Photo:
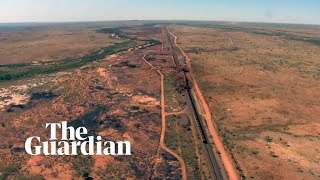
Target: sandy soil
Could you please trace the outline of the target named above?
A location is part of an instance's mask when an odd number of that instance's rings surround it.
[[[169,32],[175,39],[175,45],[178,47],[185,57],[187,61],[189,67],[192,80],[194,87],[201,102],[204,112],[204,116],[206,120],[208,128],[214,142],[214,144],[218,151],[221,153],[220,156],[226,171],[228,175],[231,180],[235,180],[239,179],[239,177],[236,171],[232,160],[225,149],[218,133],[215,127],[213,119],[212,119],[210,110],[208,105],[202,93],[194,76],[192,69],[191,60],[189,57],[179,45],[177,42],[177,38],[170,30]]]
[[[187,52],[190,57],[195,75],[207,103],[214,117],[216,126],[225,146],[235,160],[238,172],[248,178],[267,179],[317,179],[319,175],[319,144],[319,92],[319,75],[316,70],[319,65],[318,57],[319,46],[307,42],[291,40],[280,36],[273,36],[250,33],[246,31],[228,31],[223,29],[199,27],[177,26],[171,29],[179,38],[179,45]],[[287,31],[298,36],[309,36],[311,32],[313,36],[320,38],[320,34],[308,29],[300,29],[298,34],[296,29],[277,29],[276,31]],[[228,38],[232,39],[233,45]]]
[[[75,28],[53,27],[51,28],[32,28],[29,30],[19,28],[12,30],[0,29],[0,37],[5,37],[0,42],[0,64],[7,64],[42,61],[55,60],[61,60],[66,58],[79,57],[99,49],[100,47],[104,47],[112,45],[117,42],[121,42],[122,40],[110,38],[104,34],[100,33],[96,33],[94,28]]]
[[[179,161],[182,172],[182,179],[185,180],[187,179],[187,172],[185,162],[179,155],[167,147],[164,142],[165,138],[166,126],[166,117],[165,106],[164,87],[164,77],[160,70],[156,70],[156,72],[160,74],[161,80],[161,116],[162,126],[161,130],[160,141],[159,143],[161,148],[163,149],[175,157]],[[155,69],[155,67],[145,59],[145,55],[141,58],[153,69]],[[159,149],[158,152],[159,154]]]

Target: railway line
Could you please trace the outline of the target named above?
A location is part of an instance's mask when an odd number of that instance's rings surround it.
[[[210,172],[212,177],[216,180],[222,180],[226,178],[222,175],[220,166],[219,166],[216,155],[213,153],[212,148],[209,142],[208,135],[206,131],[205,126],[198,111],[196,106],[195,101],[192,95],[191,88],[187,88],[186,91],[189,103],[190,103],[192,110],[192,114],[194,118],[195,119],[199,129],[199,134],[200,132],[203,141],[202,148],[203,150],[204,148],[204,154],[207,160],[209,167]],[[187,80],[186,84],[188,84],[190,82]]]
[[[198,109],[194,98],[192,92],[192,86],[189,79],[187,71],[183,71],[184,76],[185,80],[185,89],[187,96],[187,98],[191,107],[193,119],[197,122],[195,122],[198,126],[198,132],[201,136],[202,140],[202,147],[205,158],[207,161],[209,171],[212,178],[216,180],[222,180],[227,179],[227,176],[223,169],[221,169],[221,165],[218,162],[217,158],[219,158],[213,151],[211,146],[210,143],[207,131]],[[167,37],[169,41],[173,56],[174,61],[178,69],[179,68],[184,66],[178,58],[178,57],[175,46],[170,37],[170,32],[169,34],[168,29],[165,30]]]

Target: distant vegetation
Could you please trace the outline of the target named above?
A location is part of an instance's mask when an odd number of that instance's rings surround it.
[[[289,27],[296,28],[303,28],[301,27],[309,28],[313,28],[318,26],[306,25],[302,25],[280,24],[267,24],[261,23],[259,24],[249,23],[251,26],[247,27],[243,27],[244,24],[240,24],[237,26],[226,23],[220,22],[220,23],[198,22],[181,22],[175,24],[179,25],[194,26],[198,27],[215,28],[230,32],[241,32],[257,34],[272,36],[276,36],[284,38],[290,40],[301,41],[317,45],[320,45],[320,38],[315,37],[303,36],[302,36],[295,34],[288,33],[280,30],[272,30],[274,29],[265,30],[264,27],[281,28],[285,28]],[[257,25],[256,27],[252,27],[252,26],[253,25]]]
[[[46,62],[42,64],[37,65],[30,63],[16,64],[4,65],[0,65],[0,81],[5,81],[14,80],[39,74],[46,74],[51,73],[78,68],[87,64],[87,63],[102,59],[109,55],[127,50],[128,49],[139,45],[139,43],[134,41],[129,41],[121,43],[108,47],[101,48],[101,49],[90,54],[84,56],[80,58],[72,59],[66,59],[61,61],[51,62]]]
[[[126,39],[136,40],[136,38],[131,37],[127,35],[119,28],[103,28],[105,29],[101,29],[97,30],[98,33],[113,34],[114,34],[121,38]],[[154,45],[158,44],[162,44],[160,43],[162,42],[156,39],[150,39],[152,40],[148,40],[148,42]]]
[[[128,39],[130,39],[129,36],[128,36],[122,31],[118,28],[103,28],[105,29],[101,29],[97,30],[98,33],[113,34],[115,34],[121,38]]]
[[[151,45],[155,45],[161,43],[160,41],[153,39],[146,41],[137,41],[131,38],[118,28],[105,28],[97,30],[98,33],[115,34],[124,39],[128,39],[128,41],[121,43],[116,44],[112,46],[104,47],[99,50],[92,53],[79,58],[73,58],[75,59],[68,58],[60,61],[40,62],[36,64],[27,63],[0,65],[0,82],[20,79],[22,78],[29,77],[40,74],[46,74],[69,70],[81,67],[91,62],[99,60],[104,58],[109,55],[128,50],[129,49],[140,45],[144,45],[148,44]]]
[[[284,32],[278,31],[274,32],[272,31],[268,31],[270,32],[265,31],[253,30],[255,31],[250,31],[251,33],[265,35],[273,36],[277,36],[290,40],[302,41],[310,43],[317,45],[320,45],[320,38],[309,37],[305,36],[301,36]]]

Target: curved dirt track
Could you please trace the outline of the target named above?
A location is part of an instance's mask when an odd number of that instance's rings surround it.
[[[182,178],[183,180],[187,180],[187,175],[186,166],[184,161],[181,157],[166,146],[164,142],[166,127],[166,118],[164,93],[164,77],[160,70],[156,70],[159,74],[161,78],[161,114],[162,124],[160,140],[160,147],[175,157],[179,162],[181,167],[182,173]],[[155,67],[145,59],[145,55],[141,58],[153,69],[155,69]]]
[[[211,135],[214,142],[214,144],[217,150],[221,153],[220,156],[225,169],[229,177],[229,179],[234,180],[238,180],[239,178],[238,174],[233,165],[233,163],[231,159],[225,149],[216,129],[212,119],[210,110],[208,105],[198,85],[193,72],[192,70],[191,61],[189,57],[179,45],[178,46],[177,39],[178,39],[168,28],[168,32],[174,37],[174,42],[181,52],[186,59],[187,60],[187,64],[189,68],[191,79],[193,84],[201,103],[204,113],[203,115],[206,120],[206,121],[210,135]]]

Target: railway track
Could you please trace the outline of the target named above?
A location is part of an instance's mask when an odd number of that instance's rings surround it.
[[[205,125],[202,119],[192,94],[192,86],[189,79],[187,72],[183,72],[185,80],[185,88],[189,103],[191,107],[192,113],[193,116],[195,121],[198,126],[198,132],[201,136],[202,140],[202,146],[203,152],[206,158],[208,166],[210,166],[208,168],[213,179],[218,180],[222,180],[227,179],[225,174],[224,176],[218,162],[216,153],[213,152],[208,136]],[[174,61],[177,67],[178,68],[183,66],[179,60],[178,57],[175,46],[170,37],[170,35],[167,29],[165,31],[167,35],[169,41],[173,56]]]
[[[209,165],[209,169],[212,177],[216,180],[223,180],[225,179],[221,172],[221,169],[218,163],[216,155],[215,155],[209,142],[208,135],[204,124],[198,111],[196,106],[195,101],[192,95],[191,88],[187,88],[186,90],[188,98],[189,101],[191,105],[192,111],[193,116],[196,121],[196,123],[198,126],[199,132],[201,135],[203,142],[202,146],[204,150],[204,154],[207,160],[207,164]],[[187,81],[187,85],[189,83],[188,79]]]

